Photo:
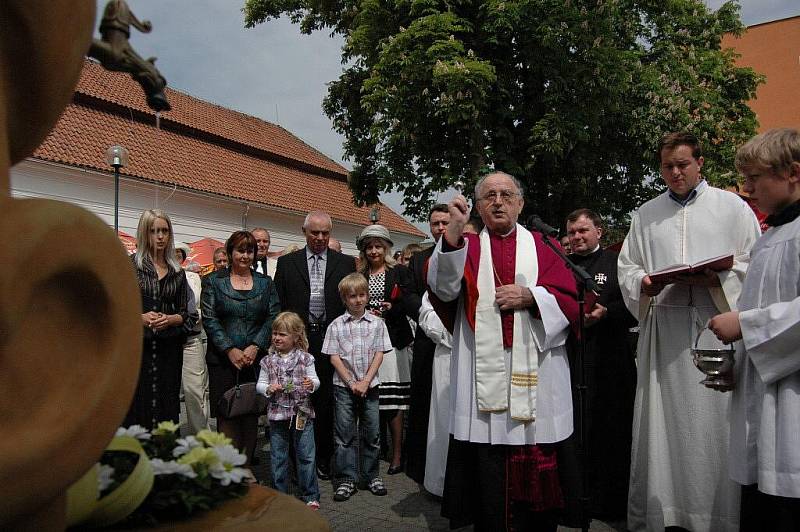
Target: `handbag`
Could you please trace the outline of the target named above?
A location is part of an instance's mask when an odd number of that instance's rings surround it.
[[[267,398],[263,395],[256,393],[256,383],[254,382],[239,384],[239,376],[240,370],[237,370],[235,386],[227,390],[220,399],[218,405],[218,411],[224,418],[233,418],[245,415],[260,415],[265,413],[267,409]]]

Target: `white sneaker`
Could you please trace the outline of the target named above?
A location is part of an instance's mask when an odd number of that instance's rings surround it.
[[[320,503],[317,501],[311,501],[307,503],[307,506],[313,510],[319,510],[320,506]]]

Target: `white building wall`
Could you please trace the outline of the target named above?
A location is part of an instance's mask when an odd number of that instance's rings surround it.
[[[142,211],[153,208],[164,209],[172,219],[176,240],[190,243],[208,236],[224,242],[231,233],[244,228],[265,227],[271,232],[271,251],[280,250],[292,244],[305,245],[301,227],[306,214],[281,210],[222,196],[180,190],[122,176],[120,180],[119,207],[119,229],[135,237],[137,224]],[[10,173],[12,198],[44,198],[77,204],[95,214],[112,228],[114,223],[114,172],[105,173],[32,159],[27,159],[12,168]],[[334,221],[332,236],[341,241],[344,253],[357,255],[355,240],[369,220],[365,219],[363,226]],[[391,232],[395,250],[399,250],[409,243],[421,240],[406,234]]]

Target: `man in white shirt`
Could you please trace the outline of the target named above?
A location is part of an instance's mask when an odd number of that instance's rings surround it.
[[[748,253],[761,231],[751,208],[735,194],[709,186],[702,177],[703,158],[698,140],[689,133],[670,133],[662,139],[658,153],[662,176],[669,190],[642,205],[632,217],[631,226],[618,259],[618,280],[625,304],[640,323],[637,384],[634,414],[627,526],[631,531],[658,530],[675,525],[697,532],[738,531],[739,489],[729,478],[727,466],[729,398],[697,384],[703,375],[693,366],[690,349],[697,334],[714,314],[735,308],[748,262]],[[677,264],[691,264],[730,253],[734,258],[732,269],[718,272],[709,270],[679,277],[671,285],[652,282],[649,273]]]

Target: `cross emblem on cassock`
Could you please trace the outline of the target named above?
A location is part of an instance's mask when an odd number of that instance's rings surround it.
[[[606,274],[602,273],[597,273],[594,278],[595,282],[599,285],[603,285],[608,278]]]

